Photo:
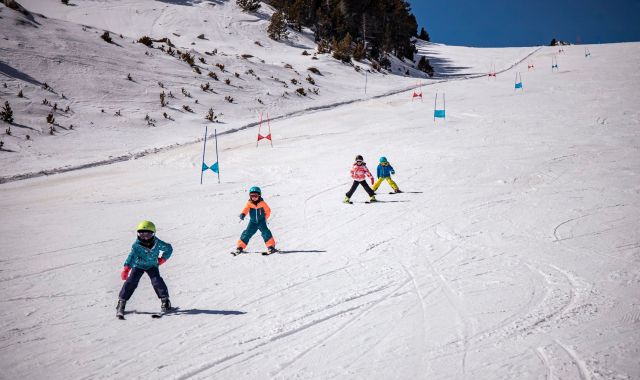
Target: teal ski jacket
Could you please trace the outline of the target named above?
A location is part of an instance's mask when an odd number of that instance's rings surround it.
[[[146,270],[156,267],[158,267],[158,258],[161,257],[168,261],[173,251],[171,244],[164,242],[156,237],[153,246],[149,248],[142,246],[138,239],[132,246],[131,251],[125,261],[124,266]]]

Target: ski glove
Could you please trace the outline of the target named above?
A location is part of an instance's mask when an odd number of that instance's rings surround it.
[[[164,259],[166,258],[160,257],[158,259],[158,264],[159,266],[163,264],[168,260]]]
[[[244,220],[245,216],[242,212],[240,215],[239,213],[239,218],[240,220]]]
[[[129,266],[124,266],[124,267],[121,273],[121,279],[124,281],[126,281],[128,277],[129,273],[131,269]]]
[[[391,171],[391,174],[395,174],[395,171]]]

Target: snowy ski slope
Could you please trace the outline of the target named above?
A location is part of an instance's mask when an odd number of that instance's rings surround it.
[[[566,53],[558,55],[560,71],[551,72],[551,57],[558,49],[545,46],[518,65],[490,80],[485,77],[436,83],[423,87],[424,101],[412,101],[410,91],[289,117],[271,123],[275,146],[255,145],[256,127],[220,136],[221,185],[210,172],[199,185],[202,144],[188,144],[125,162],[0,184],[0,284],[0,378],[99,379],[292,379],[639,379],[640,303],[640,95],[640,43],[589,46],[592,56],[585,59],[582,46],[563,47]],[[160,238],[174,245],[174,255],[161,269],[178,313],[155,320],[148,315],[160,307],[146,276],[129,303],[126,322],[114,318],[122,264],[135,237],[134,227],[142,218],[155,221]],[[251,185],[259,185],[274,214],[269,224],[282,253],[265,257],[259,234],[249,244],[250,255],[229,256],[245,224],[237,221]],[[350,183],[348,171],[355,154],[362,154],[373,171],[379,156],[385,155],[396,169],[395,179],[405,194],[389,195],[385,183],[378,192],[379,204],[366,204],[364,191],[355,192],[353,206],[340,203]],[[515,56],[512,49],[473,49],[474,61],[455,65],[469,67]],[[433,121],[434,92],[447,93],[447,121]],[[66,162],[78,163],[116,150],[107,146],[91,155],[68,154]],[[131,131],[121,145],[143,143],[146,135]],[[379,95],[405,86],[391,79],[380,87]],[[513,91],[517,71],[522,73],[524,91]],[[201,132],[201,119],[183,124]],[[33,171],[36,159],[15,172]],[[535,49],[518,49],[520,59]],[[211,144],[205,161],[214,161]]]
[[[357,63],[353,66],[340,63],[326,55],[313,56],[315,44],[311,33],[293,34],[289,43],[277,43],[266,36],[269,7],[265,5],[258,15],[240,12],[234,1],[170,2],[130,0],[124,1],[73,1],[74,6],[65,6],[61,2],[22,1],[25,8],[45,16],[34,15],[34,22],[0,5],[0,54],[3,58],[0,75],[0,100],[9,101],[14,111],[16,125],[11,136],[2,136],[5,149],[12,152],[1,156],[0,182],[37,175],[41,172],[58,172],[85,165],[131,159],[162,148],[190,143],[202,138],[207,110],[213,108],[221,123],[211,124],[220,132],[236,130],[258,122],[258,112],[268,112],[271,118],[285,117],[296,113],[401,91],[429,80],[404,76],[408,66],[395,60],[391,73],[366,72],[368,65]],[[177,50],[192,54],[202,74],[197,74],[188,64],[159,50],[160,46],[168,48],[167,44],[155,43],[153,50],[135,42],[144,35],[157,39],[168,37]],[[502,49],[495,57],[498,67],[507,68],[535,48]],[[471,65],[476,73],[488,70],[484,62],[469,60],[455,49],[437,45],[433,48],[442,53],[452,50],[448,56],[455,63],[458,56]],[[46,118],[55,103],[59,109],[53,112],[58,126],[54,136],[50,135]],[[100,37],[104,30],[109,30],[114,43],[108,45]],[[161,108],[159,94],[165,92],[168,105]],[[145,119],[148,114],[156,127],[149,127]],[[298,88],[305,89],[306,97],[295,93]],[[449,66],[442,66],[442,73],[451,74]],[[205,92],[200,87],[208,83],[211,89]],[[209,72],[216,74],[218,81],[209,77]],[[189,106],[194,112],[184,111],[183,106]],[[25,98],[16,97],[22,89]],[[42,89],[45,83],[54,90]],[[183,88],[191,97],[182,95]],[[70,112],[62,112],[68,105]],[[41,103],[46,99],[50,106]]]

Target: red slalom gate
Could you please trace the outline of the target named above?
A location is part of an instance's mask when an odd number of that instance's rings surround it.
[[[263,119],[263,112],[261,112],[260,115],[259,128],[257,138],[256,147],[258,147],[259,141],[263,139],[266,139],[270,141],[271,147],[273,147],[271,130],[270,127],[270,122],[268,112],[267,113],[267,118],[268,134],[266,135],[262,135],[261,132],[262,125]]]
[[[412,100],[413,102],[414,98],[419,97],[421,100],[422,102],[423,98],[422,85],[423,84],[419,83],[416,88],[414,88],[412,96]],[[419,88],[419,92],[415,89]]]
[[[497,75],[495,65],[494,63],[491,63],[490,69],[488,74],[487,75],[490,80],[492,76],[495,79],[497,79]]]

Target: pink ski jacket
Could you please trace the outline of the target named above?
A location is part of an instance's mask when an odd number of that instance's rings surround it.
[[[366,177],[373,179],[372,175],[366,166],[365,162],[361,165],[358,165],[354,163],[350,171],[351,176],[353,180],[358,181],[364,181]]]

